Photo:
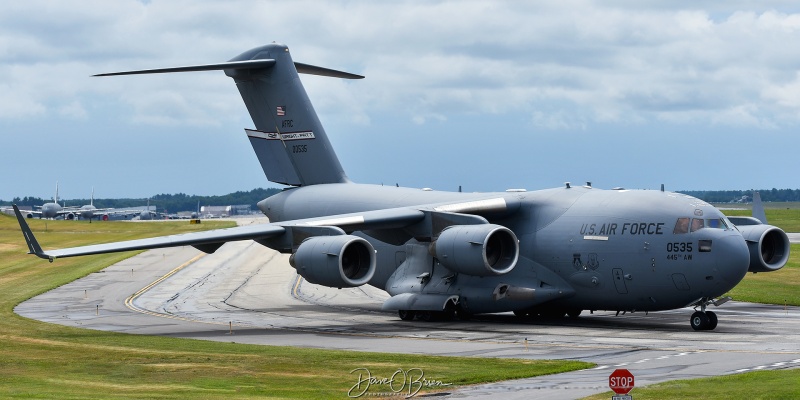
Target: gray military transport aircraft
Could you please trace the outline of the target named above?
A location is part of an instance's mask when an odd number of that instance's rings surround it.
[[[245,130],[268,179],[291,187],[258,203],[258,207],[272,222],[265,224],[55,250],[43,250],[15,206],[15,210],[30,253],[51,261],[61,257],[189,245],[210,254],[228,241],[251,240],[291,256],[290,263],[307,282],[338,288],[369,284],[391,294],[382,309],[398,312],[402,320],[439,318],[511,311],[521,316],[577,317],[583,310],[650,311],[695,307],[689,323],[696,330],[715,329],[718,317],[706,308],[728,300],[720,297],[737,285],[747,273],[779,270],[789,258],[789,241],[784,231],[754,218],[739,218],[735,224],[714,207],[699,199],[662,190],[602,190],[586,185],[569,185],[546,190],[487,193],[445,192],[353,183],[348,179],[305,92],[297,73],[356,79],[362,76],[295,62],[286,46],[274,43],[247,51],[224,63],[101,74],[97,76],[221,70],[235,81],[256,128]]]

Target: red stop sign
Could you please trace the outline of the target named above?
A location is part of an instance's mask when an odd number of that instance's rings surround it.
[[[632,373],[626,369],[618,369],[613,371],[609,377],[609,387],[617,394],[627,394],[633,389],[634,385],[634,377]]]

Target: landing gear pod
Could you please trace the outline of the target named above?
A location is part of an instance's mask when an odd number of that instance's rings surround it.
[[[769,225],[751,225],[747,226],[737,226],[745,239],[750,252],[750,261],[749,272],[769,272],[779,270],[785,265],[788,260],[790,249],[790,243],[788,237],[784,231],[776,227]]]
[[[516,235],[508,228],[493,224],[484,224],[480,225],[458,225],[447,227],[433,244],[431,253],[438,259],[441,264],[453,271],[475,276],[492,276],[501,275],[509,272],[515,267],[519,254],[519,245]]]
[[[367,283],[374,275],[376,268],[375,250],[369,242],[362,238],[350,235],[340,236],[318,236],[309,238],[302,242],[295,253],[290,258],[290,263],[302,277],[311,283],[332,287],[356,287]]]

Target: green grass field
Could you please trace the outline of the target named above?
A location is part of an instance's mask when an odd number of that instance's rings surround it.
[[[779,227],[787,232],[800,232],[800,203],[765,203],[765,213],[769,224]],[[740,209],[722,210],[725,215],[732,216],[752,216],[752,211],[748,208],[744,209]]]
[[[748,274],[742,282],[727,295],[738,301],[754,302],[758,303],[800,306],[800,245],[795,244],[791,246],[791,254],[788,262],[780,271],[766,273]],[[765,212],[768,222],[788,232],[800,232],[800,205],[796,203],[765,203]],[[751,216],[751,210],[722,210],[727,215],[734,216]]]
[[[634,399],[663,400],[683,399],[726,400],[781,399],[800,399],[800,370],[794,369],[792,370],[770,371],[760,371],[701,379],[671,381],[640,388],[636,387],[629,393]],[[591,396],[584,398],[590,400],[609,400],[614,393],[610,391],[604,393]]]
[[[130,256],[131,253],[59,259],[52,264],[28,254],[16,219],[0,214],[0,362],[0,398],[90,399],[129,398],[202,398],[206,399],[253,398],[347,398],[347,391],[357,382],[358,374],[350,372],[358,368],[368,368],[375,377],[388,378],[399,369],[421,368],[427,379],[460,385],[527,377],[586,368],[593,364],[574,361],[542,361],[386,354],[236,344],[116,333],[73,328],[31,320],[13,313],[13,307],[20,302]],[[29,220],[31,227],[44,248],[59,248],[91,243],[108,242],[228,226],[220,222],[191,225],[185,222],[143,223],[117,222],[49,221]],[[369,390],[387,391],[384,385]]]
[[[753,274],[749,273],[740,284],[728,293],[734,300],[768,304],[800,306],[800,244],[792,244],[789,261],[783,268],[774,272]]]
[[[187,398],[346,398],[348,390],[356,383],[357,375],[349,372],[366,366],[377,377],[388,377],[399,369],[422,368],[428,378],[461,385],[561,372],[588,367],[586,363],[562,361],[536,361],[414,356],[233,344],[86,330],[33,321],[13,314],[13,307],[20,302],[130,256],[123,254],[61,259],[52,264],[28,254],[15,219],[0,214],[0,375],[0,398]],[[749,373],[705,379],[669,382],[633,390],[634,398],[663,399],[698,397],[710,399],[800,398],[800,370]],[[222,227],[224,223],[217,221],[199,226],[182,222],[150,224],[122,222],[89,224],[84,222],[31,220],[30,225],[45,248],[66,247],[89,243],[107,242]],[[800,247],[794,245],[789,264],[778,272],[750,275],[730,293],[735,300],[800,305]],[[800,231],[800,209],[767,208],[769,222],[790,231]],[[611,392],[589,398],[608,399]],[[739,210],[724,211],[731,216]]]
[[[688,398],[748,400],[753,399],[800,399],[800,369],[779,371],[760,371],[703,379],[672,381],[635,389],[630,393],[634,399],[669,399]],[[728,294],[735,300],[771,304],[800,306],[800,245],[792,245],[790,258],[786,266],[779,271],[767,273],[748,274],[742,282]],[[765,211],[768,222],[789,232],[800,232],[800,205],[796,203],[765,203]],[[727,215],[750,216],[751,210],[722,210]],[[585,398],[592,400],[608,399],[613,395],[611,391]]]

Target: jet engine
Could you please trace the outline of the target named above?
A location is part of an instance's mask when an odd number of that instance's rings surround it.
[[[431,254],[438,259],[441,264],[453,271],[475,276],[491,276],[500,275],[510,272],[516,265],[519,254],[519,243],[515,234],[508,228],[493,224],[483,224],[479,225],[457,225],[451,226],[442,231],[440,235],[432,245]]]
[[[788,259],[790,251],[790,243],[788,237],[784,231],[774,226],[761,224],[763,225],[753,225],[737,226],[747,243],[750,253],[750,261],[749,272],[766,272],[775,271],[783,267]]]
[[[332,287],[355,287],[367,283],[374,275],[376,268],[376,260],[374,247],[366,240],[357,236],[347,235],[338,236],[317,236],[306,239],[300,245],[295,253],[290,257],[289,262],[301,276],[311,283]]]

